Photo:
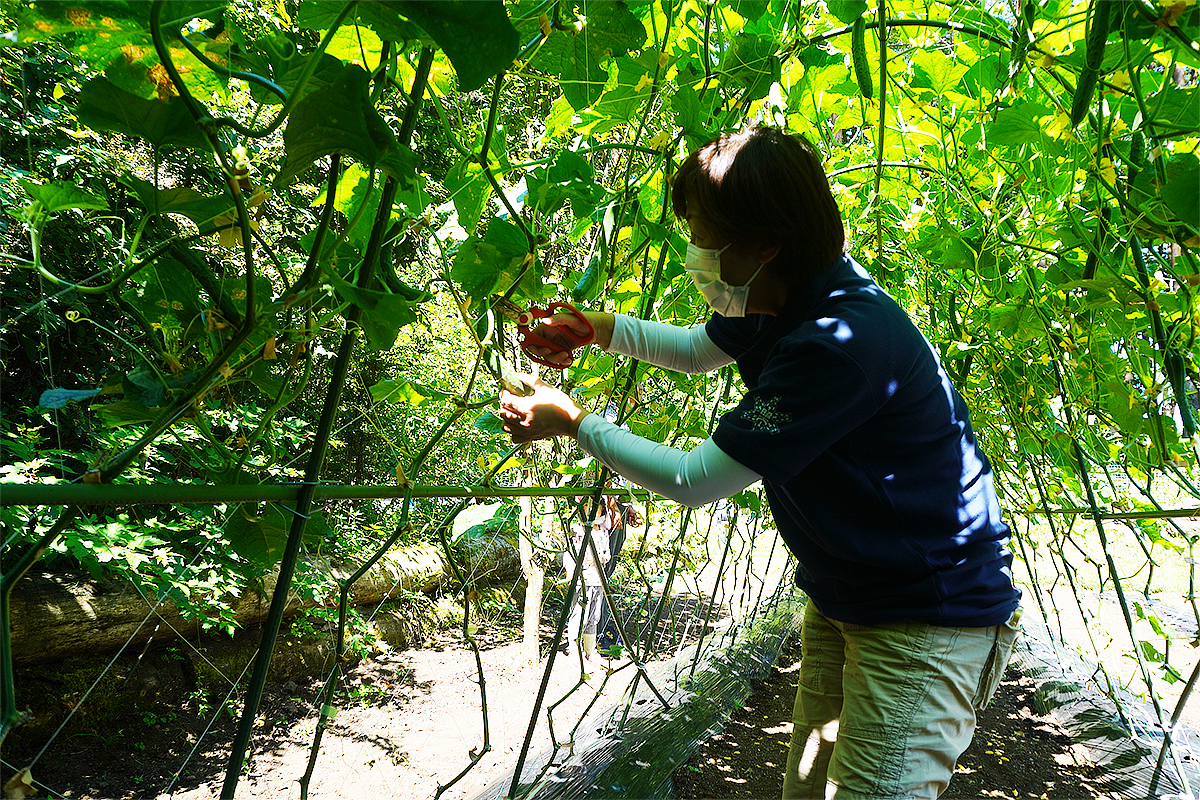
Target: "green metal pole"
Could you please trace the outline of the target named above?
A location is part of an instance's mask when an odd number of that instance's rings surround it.
[[[298,484],[221,485],[141,484],[1,484],[0,489],[0,506],[63,506],[169,504],[204,504],[258,502],[288,502],[296,499]],[[401,499],[410,493],[412,498],[450,497],[475,498],[537,496],[552,497],[570,497],[594,493],[595,489],[588,487],[508,487],[483,484],[471,486],[437,485],[394,485],[318,485],[311,487],[314,501],[355,499]],[[651,492],[641,489],[604,489],[602,494],[646,500],[656,496]]]

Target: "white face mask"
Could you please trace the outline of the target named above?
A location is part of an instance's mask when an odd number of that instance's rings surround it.
[[[731,243],[720,249],[701,248],[689,242],[685,257],[685,269],[712,309],[723,316],[730,317],[744,317],[750,285],[761,271],[762,264],[744,285],[738,286],[731,286],[721,278],[720,265],[720,255],[730,247]]]

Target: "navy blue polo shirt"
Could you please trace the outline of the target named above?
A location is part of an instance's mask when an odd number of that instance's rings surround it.
[[[1011,581],[1010,529],[1002,522],[989,461],[976,444],[964,402],[950,383],[933,348],[899,306],[852,258],[844,257],[788,301],[778,316],[756,314],[737,319],[714,315],[705,326],[709,337],[735,360],[748,391],[737,407],[722,417],[712,438],[725,453],[762,476],[778,531],[799,562],[795,580],[825,616],[849,623],[874,624],[905,620],[966,627],[987,627],[1005,622],[1018,605],[1020,594]]]

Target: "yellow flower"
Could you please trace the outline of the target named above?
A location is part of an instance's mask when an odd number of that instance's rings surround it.
[[[1117,181],[1117,174],[1112,159],[1108,158],[1101,158],[1099,165],[1099,174],[1103,181],[1109,185],[1115,185]]]

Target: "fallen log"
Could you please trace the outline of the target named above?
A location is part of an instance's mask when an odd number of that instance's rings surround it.
[[[28,664],[113,650],[125,644],[183,636],[194,639],[203,629],[205,620],[186,617],[174,604],[143,596],[130,582],[111,578],[99,580],[80,574],[30,574],[14,586],[10,614],[14,664]],[[350,605],[374,604],[410,591],[430,593],[451,587],[453,571],[447,567],[442,549],[431,544],[410,545],[380,561],[351,587]],[[461,574],[468,575],[474,585],[510,581],[520,578],[520,561],[515,549],[497,538],[484,547],[477,548],[457,566]],[[249,591],[227,600],[238,628],[254,626],[266,619],[276,576],[270,575],[259,591]],[[346,580],[356,569],[356,565],[334,564],[313,558],[309,563],[339,580]],[[293,595],[285,616],[292,616],[304,609],[329,605],[330,597],[319,603]]]

